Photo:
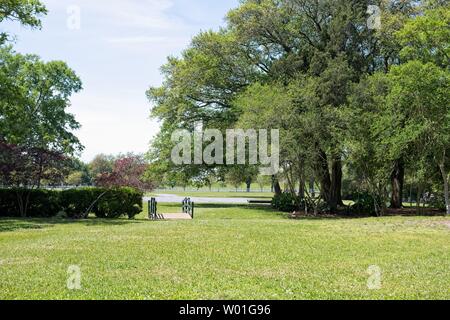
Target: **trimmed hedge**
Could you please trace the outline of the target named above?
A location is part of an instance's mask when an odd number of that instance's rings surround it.
[[[28,196],[27,217],[54,217],[61,211],[60,200],[60,192],[40,189],[36,190],[14,189],[0,189],[0,217],[21,217],[21,213],[19,203],[19,199],[23,199],[25,201]]]
[[[70,218],[81,218],[89,208],[91,208],[90,213],[94,213],[99,218],[118,218],[126,214],[131,219],[142,211],[142,203],[143,193],[131,188],[103,189],[105,188],[85,188],[81,189],[74,189],[63,191],[61,193],[61,202],[63,210]]]
[[[98,202],[94,210],[95,215],[99,218],[117,218],[123,215],[127,215],[131,219],[133,218],[143,210],[142,204],[143,192],[138,192],[132,188],[120,188],[122,189],[104,190],[99,196],[103,195]]]
[[[79,218],[83,217],[86,212],[97,197],[95,195],[99,193],[99,189],[89,188],[84,188],[80,189],[71,189],[60,192],[60,202],[61,208],[68,218]]]
[[[19,199],[24,199],[29,194],[29,203],[26,217],[54,217],[63,212],[68,218],[82,218],[88,210],[100,218],[118,218],[122,216],[127,216],[131,219],[142,211],[142,201],[143,193],[131,188],[106,189],[100,188],[85,188],[81,189],[72,189],[64,191],[35,190],[13,189],[0,189],[0,217],[20,217]]]

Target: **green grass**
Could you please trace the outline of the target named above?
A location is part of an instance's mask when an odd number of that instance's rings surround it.
[[[156,222],[146,221],[144,212],[136,221],[90,219],[85,221],[0,219],[0,299],[414,299],[450,299],[450,219],[441,217],[401,217],[354,219],[324,219],[288,220],[284,215],[262,207],[205,205],[198,207],[195,221]],[[80,265],[82,273],[82,290],[70,291],[66,287],[68,265]],[[373,264],[382,269],[382,289],[369,291],[367,268]],[[160,212],[176,212],[180,210],[178,205],[160,206]]]
[[[251,193],[243,192],[217,192],[195,191],[184,192],[176,191],[173,192],[169,191],[165,191],[163,192],[154,192],[148,195],[150,196],[154,196],[158,194],[168,194],[180,196],[185,197],[193,197],[216,198],[243,198],[264,199],[271,200],[274,195],[273,193],[249,192]]]

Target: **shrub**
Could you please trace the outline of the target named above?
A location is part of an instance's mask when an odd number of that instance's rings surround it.
[[[428,195],[430,196],[424,201],[432,208],[433,208],[445,211],[446,209],[445,199],[443,194],[437,193],[435,194]]]
[[[95,195],[97,194],[96,189],[92,188],[82,188],[80,189],[72,189],[66,190],[61,192],[61,203],[62,209],[66,214],[67,217],[72,218],[82,218],[86,212],[93,203],[97,197]]]
[[[272,205],[274,208],[283,212],[292,212],[299,209],[300,198],[296,195],[294,195],[290,193],[283,193],[281,194],[275,195],[275,196],[272,200]]]
[[[375,207],[375,201],[373,196],[366,192],[359,192],[361,193],[356,193],[352,194],[351,199],[355,202],[351,207],[351,211],[352,213],[361,214],[369,214],[374,215],[376,214]]]
[[[15,190],[9,189],[0,189],[0,217],[16,217],[20,216],[20,211],[19,211],[17,194]]]
[[[142,211],[142,201],[143,193],[132,188],[118,188],[116,189],[98,189],[99,192],[97,197],[102,195],[94,209],[95,215],[100,218],[117,218],[123,215],[127,215],[131,219],[133,218]]]
[[[33,190],[21,189],[0,189],[0,217],[22,217],[19,202],[22,201],[25,205],[28,197],[28,203],[26,213],[26,217],[36,218],[34,217],[54,217],[61,211],[60,196],[59,192],[40,189]]]
[[[21,217],[21,213],[19,203],[20,198],[25,199],[29,195],[29,201],[26,217],[54,217],[63,212],[70,218],[83,218],[90,207],[92,207],[89,213],[93,213],[100,218],[118,218],[125,215],[131,219],[142,211],[142,201],[143,193],[131,188],[106,189],[100,188],[84,188],[82,189],[73,189],[60,192],[40,189],[36,190],[16,189],[0,189],[0,217]]]
[[[29,200],[29,205],[28,209],[27,216],[32,217],[55,217],[62,209],[60,202],[60,193],[56,191],[38,189],[31,192]]]
[[[142,211],[142,201],[143,193],[131,188],[118,188],[114,189],[98,188],[85,188],[81,189],[75,189],[64,191],[62,193],[62,197],[63,209],[69,218],[79,218],[83,217],[87,210],[91,208],[90,213],[94,213],[99,218],[117,218],[126,215],[131,219]]]

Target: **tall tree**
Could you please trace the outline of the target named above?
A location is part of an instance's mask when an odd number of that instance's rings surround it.
[[[121,157],[116,160],[113,165],[112,172],[106,172],[96,177],[96,185],[104,187],[131,187],[139,190],[146,191],[152,190],[154,186],[150,181],[146,179],[144,175],[148,168],[148,164],[145,160],[143,156],[130,154],[124,157]]]
[[[88,164],[89,170],[91,174],[93,179],[95,179],[103,174],[107,174],[112,172],[113,171],[113,167],[115,160],[115,158],[110,155],[100,154],[95,156],[93,160]]]
[[[369,71],[374,59],[372,47],[375,41],[375,34],[366,27],[368,1],[275,1],[271,0],[255,1],[245,1],[238,9],[231,11],[228,17],[230,28],[236,33],[244,48],[248,48],[248,54],[254,57],[257,66],[262,65],[266,67],[269,80],[276,79],[288,84],[300,74],[306,75],[316,80],[311,89],[317,97],[315,111],[323,115],[338,109],[345,103],[348,93],[347,88],[363,74]],[[323,197],[334,211],[342,202],[341,194],[342,174],[342,152],[337,135],[330,137],[329,133],[337,131],[331,128],[339,128],[338,118],[315,118],[321,121],[321,125],[328,129],[324,136],[316,136],[316,158],[315,171],[320,182]]]
[[[239,117],[232,105],[233,98],[246,87],[254,76],[253,67],[247,63],[232,34],[226,30],[202,32],[194,38],[190,47],[182,53],[181,59],[170,57],[167,64],[161,67],[165,80],[161,87],[148,89],[147,95],[153,104],[152,116],[162,121],[161,131],[153,142],[148,156],[152,162],[152,174],[155,175],[157,169],[161,171],[172,172],[172,177],[178,176],[183,171],[182,177],[200,178],[209,174],[214,174],[215,167],[204,165],[192,165],[176,166],[170,160],[171,150],[175,144],[171,141],[171,136],[174,131],[180,129],[186,129],[192,133],[199,125],[204,129],[209,128],[223,130],[233,127]]]
[[[307,175],[313,175],[320,184],[322,197],[334,211],[342,204],[342,184],[343,168],[348,157],[348,146],[344,145],[345,137],[352,126],[340,116],[349,107],[354,84],[379,71],[389,73],[391,67],[422,53],[401,48],[419,43],[428,37],[430,28],[424,29],[420,19],[413,28],[410,24],[410,18],[422,17],[425,9],[441,10],[446,3],[442,1],[391,0],[387,1],[355,0],[245,0],[227,15],[227,26],[218,33],[201,33],[180,59],[170,59],[168,64],[163,70],[166,80],[163,87],[149,90],[149,96],[155,104],[153,115],[164,121],[164,130],[153,145],[164,149],[171,145],[166,143],[169,131],[181,128],[191,130],[195,127],[195,122],[201,122],[204,128],[223,128],[244,124],[248,127],[263,125],[268,128],[284,129],[281,145],[290,144],[293,148],[283,147],[283,173],[292,180],[294,175],[305,181]],[[398,158],[390,159],[392,166],[389,174],[392,186],[392,207],[401,207],[406,155],[398,153]],[[383,17],[381,29],[374,30],[368,26],[367,7],[374,4],[381,6]],[[432,42],[428,43],[429,55],[442,61],[442,51],[446,52],[445,40],[443,46],[434,48]],[[306,124],[302,121],[276,121],[289,114],[293,119],[305,118],[310,121]],[[433,26],[445,25],[445,11],[440,11],[434,15],[441,21]],[[447,31],[436,31],[432,39],[444,39]],[[290,129],[299,134],[284,134]],[[304,156],[300,149],[307,150],[308,156]],[[408,34],[417,36],[418,40],[411,39]],[[308,131],[308,126],[317,129],[313,132]],[[355,149],[365,152],[369,149]],[[402,39],[398,34],[408,39]]]
[[[44,150],[56,154],[70,156],[81,150],[82,146],[73,131],[81,127],[73,115],[67,112],[72,94],[81,90],[82,86],[80,79],[64,62],[54,61],[46,63],[42,61],[36,55],[23,55],[15,53],[10,47],[1,47],[0,52],[0,79],[7,79],[0,84],[3,93],[7,92],[6,97],[0,97],[0,140],[4,143],[17,146],[31,150]]]
[[[378,120],[378,125],[383,143],[388,151],[387,155],[394,159],[397,154],[406,154],[415,163],[428,167],[433,166],[438,167],[442,174],[447,209],[450,203],[448,191],[450,170],[449,164],[450,136],[450,112],[448,107],[450,103],[450,71],[439,68],[432,63],[425,64],[418,61],[411,61],[402,65],[393,68],[388,76],[391,87],[388,94],[382,115]]]

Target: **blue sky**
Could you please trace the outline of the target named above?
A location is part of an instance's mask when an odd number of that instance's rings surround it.
[[[86,148],[82,156],[82,160],[89,161],[98,153],[116,154],[122,152],[145,152],[151,139],[158,131],[158,123],[149,119],[150,104],[145,97],[145,92],[149,86],[159,86],[162,80],[159,69],[169,55],[178,55],[189,43],[191,38],[201,30],[217,29],[224,24],[224,17],[228,11],[238,5],[238,0],[222,0],[218,1],[204,0],[43,0],[50,12],[43,20],[43,30],[30,30],[13,23],[1,26],[17,36],[14,49],[22,53],[34,53],[39,55],[45,60],[64,60],[82,78],[84,90],[73,97],[70,112],[75,114],[83,128],[76,133]],[[78,8],[80,13],[79,28],[77,22],[77,12]]]

